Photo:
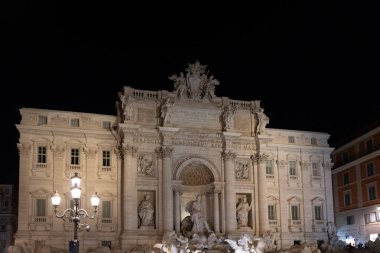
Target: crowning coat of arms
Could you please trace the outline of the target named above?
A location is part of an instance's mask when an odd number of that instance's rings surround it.
[[[207,98],[211,101],[215,96],[215,85],[219,85],[219,81],[212,76],[209,77],[206,71],[206,65],[202,65],[197,61],[193,64],[189,64],[188,68],[186,68],[186,75],[182,72],[178,75],[173,75],[168,78],[174,81],[174,86],[176,94],[178,98],[186,98],[195,100],[199,100]]]

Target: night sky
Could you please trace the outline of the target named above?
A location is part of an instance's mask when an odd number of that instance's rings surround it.
[[[1,21],[0,28],[0,80],[2,92],[1,107],[3,138],[1,149],[3,157],[1,183],[17,183],[18,172],[18,152],[16,146],[19,137],[15,125],[20,122],[19,109],[23,107],[63,110],[116,115],[115,104],[117,94],[124,85],[150,90],[173,90],[173,83],[167,77],[185,70],[188,64],[199,60],[220,83],[216,88],[215,94],[239,100],[260,100],[270,121],[267,127],[322,132],[330,134],[330,145],[334,147],[337,143],[355,132],[380,119],[380,102],[377,90],[380,82],[378,77],[379,67],[378,10],[367,1],[311,1],[307,3],[292,1],[257,3],[209,7],[193,2],[187,6],[156,6],[146,3],[142,7],[120,6],[103,1],[98,5],[79,6],[77,2],[59,6],[47,1],[2,1],[0,8]]]

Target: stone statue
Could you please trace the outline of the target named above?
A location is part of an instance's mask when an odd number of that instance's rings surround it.
[[[256,134],[258,134],[262,133],[266,126],[269,122],[269,118],[264,114],[264,110],[263,108],[259,108],[256,112],[257,117],[258,121],[256,130]]]
[[[183,97],[185,92],[187,92],[188,87],[187,84],[186,79],[182,71],[179,76],[175,75],[170,76],[169,79],[174,81],[174,89],[175,87],[177,97],[179,98]]]
[[[185,210],[190,213],[191,220],[192,222],[192,226],[191,233],[201,235],[207,233],[212,232],[207,221],[203,215],[202,212],[201,200],[201,196],[197,194],[196,200],[189,201],[186,205]]]
[[[251,204],[247,203],[247,197],[245,194],[240,200],[236,209],[237,213],[237,222],[238,228],[245,227],[249,226],[248,225],[248,214],[252,207]]]
[[[161,107],[161,115],[162,123],[163,125],[169,123],[170,123],[171,113],[172,106],[174,105],[174,101],[170,98],[166,98],[168,99],[165,99]]]
[[[208,72],[205,71],[207,66],[201,65],[197,60],[194,64],[190,64],[186,69],[186,75],[182,72],[178,75],[175,74],[169,77],[169,79],[174,81],[174,87],[177,98],[186,98],[196,100],[196,101],[207,98],[211,101],[215,96],[215,86],[219,85],[219,81],[212,76],[208,77]]]
[[[229,129],[231,129],[233,125],[233,117],[235,113],[236,109],[234,106],[230,105],[226,106],[224,106],[222,114],[222,120],[223,130],[226,131]]]
[[[154,224],[154,219],[153,215],[154,213],[154,209],[152,203],[150,199],[150,195],[145,193],[144,198],[140,203],[138,207],[138,213],[140,220],[140,227],[143,226],[153,226]]]

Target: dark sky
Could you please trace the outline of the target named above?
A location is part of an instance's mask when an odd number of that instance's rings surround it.
[[[268,127],[331,133],[330,142],[332,146],[354,132],[379,119],[380,104],[377,91],[379,82],[378,74],[379,68],[378,9],[368,1],[304,1],[289,1],[258,3],[208,7],[191,1],[186,6],[156,6],[146,3],[141,7],[120,6],[102,1],[99,5],[79,6],[77,2],[59,6],[49,1],[2,1],[0,8],[1,21],[0,28],[0,81],[2,90],[1,109],[4,142],[1,148],[3,157],[1,184],[17,182],[18,156],[16,146],[18,136],[15,124],[20,123],[19,108],[28,107],[108,114],[115,114],[114,103],[124,84],[140,89],[173,91],[173,83],[167,77],[185,70],[188,64],[199,60],[220,83],[216,88],[216,95],[241,100],[260,100],[270,121]]]

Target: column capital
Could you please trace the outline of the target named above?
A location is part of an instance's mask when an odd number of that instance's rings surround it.
[[[53,152],[56,157],[62,158],[65,151],[65,146],[61,145],[52,145],[50,148]]]
[[[270,156],[264,153],[258,154],[260,153],[253,155],[252,154],[251,159],[254,161],[258,163],[261,163],[265,161],[265,160]]]
[[[224,151],[223,153],[222,151],[222,157],[225,161],[228,160],[232,160],[236,158],[237,156],[235,152],[229,151],[228,152]]]
[[[121,148],[121,153],[124,155],[130,155],[134,157],[135,157],[137,152],[137,148],[133,146],[127,144],[123,144]]]
[[[170,146],[164,146],[166,147],[162,147],[162,152],[163,158],[167,158],[171,157],[172,153],[174,148]]]

